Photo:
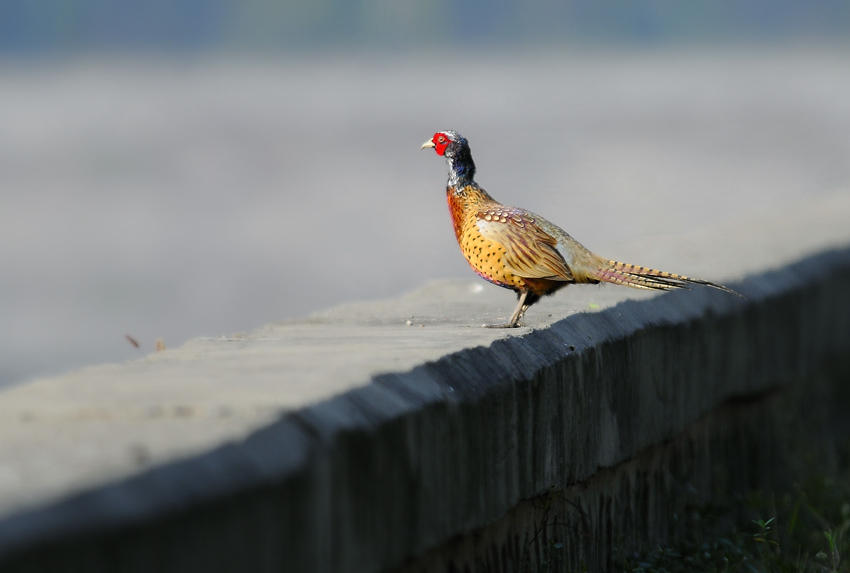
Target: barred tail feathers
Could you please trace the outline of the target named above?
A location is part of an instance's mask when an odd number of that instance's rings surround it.
[[[593,273],[593,277],[601,281],[628,286],[635,288],[657,290],[669,290],[683,288],[687,289],[691,285],[700,285],[714,288],[740,296],[740,294],[724,286],[707,281],[630,264],[607,260],[608,265],[604,266]]]

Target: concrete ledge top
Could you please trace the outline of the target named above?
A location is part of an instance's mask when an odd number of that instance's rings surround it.
[[[171,461],[195,456],[222,444],[237,441],[288,413],[367,385],[379,374],[407,371],[464,349],[491,345],[499,339],[528,336],[534,330],[545,329],[571,314],[599,312],[623,301],[667,296],[611,286],[568,288],[533,307],[527,317],[528,328],[506,331],[483,329],[480,325],[509,315],[516,299],[508,292],[472,279],[436,282],[396,300],[350,304],[302,319],[272,324],[245,335],[193,340],[181,347],[122,364],[98,366],[4,390],[0,396],[0,520],[142,472]],[[721,227],[701,229],[686,236],[659,236],[639,243],[594,250],[607,257],[729,284],[751,298],[765,295],[763,284],[751,291],[746,277],[783,267],[813,253],[850,246],[850,192],[844,191],[785,212],[734,218]],[[715,291],[700,292],[703,307],[723,308],[746,303],[737,298]],[[680,307],[671,307],[667,313],[643,316],[645,323],[676,320]],[[578,350],[594,343],[576,334],[575,346]]]

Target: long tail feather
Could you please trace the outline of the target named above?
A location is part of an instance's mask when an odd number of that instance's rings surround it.
[[[714,288],[737,295],[743,298],[739,293],[722,285],[703,280],[620,262],[609,260],[607,266],[599,269],[592,275],[598,280],[642,289],[667,290],[682,288],[688,289],[690,285],[700,285]]]

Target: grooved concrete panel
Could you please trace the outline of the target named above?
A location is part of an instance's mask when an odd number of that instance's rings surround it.
[[[268,326],[243,338],[194,340],[182,348],[121,365],[101,366],[12,389],[0,394],[0,564],[11,570],[150,571],[233,571],[250,570],[377,571],[398,565],[455,537],[500,519],[522,500],[581,482],[681,433],[732,397],[759,395],[786,384],[790,376],[813,371],[827,356],[850,350],[850,194],[841,194],[769,220],[732,224],[664,244],[634,246],[641,254],[602,252],[607,256],[732,284],[747,300],[709,289],[655,295],[617,288],[572,288],[532,308],[527,319],[531,327],[508,333],[477,327],[511,311],[514,301],[506,292],[471,282],[436,283],[401,300],[347,306],[300,321]],[[699,251],[699,262],[685,269],[679,253]]]

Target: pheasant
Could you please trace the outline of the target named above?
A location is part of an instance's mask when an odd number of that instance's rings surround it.
[[[595,284],[606,282],[642,289],[665,290],[685,288],[692,284],[711,287],[742,296],[727,287],[707,281],[606,259],[591,252],[563,230],[540,216],[523,209],[504,205],[496,201],[474,181],[475,169],[468,141],[455,131],[447,130],[435,134],[421,149],[434,148],[437,154],[446,158],[449,168],[449,174],[446,191],[455,234],[461,250],[474,271],[482,278],[498,286],[513,290],[518,294],[518,303],[509,321],[503,324],[483,325],[490,328],[512,328],[522,326],[521,320],[526,311],[543,296],[549,295],[570,284]]]

